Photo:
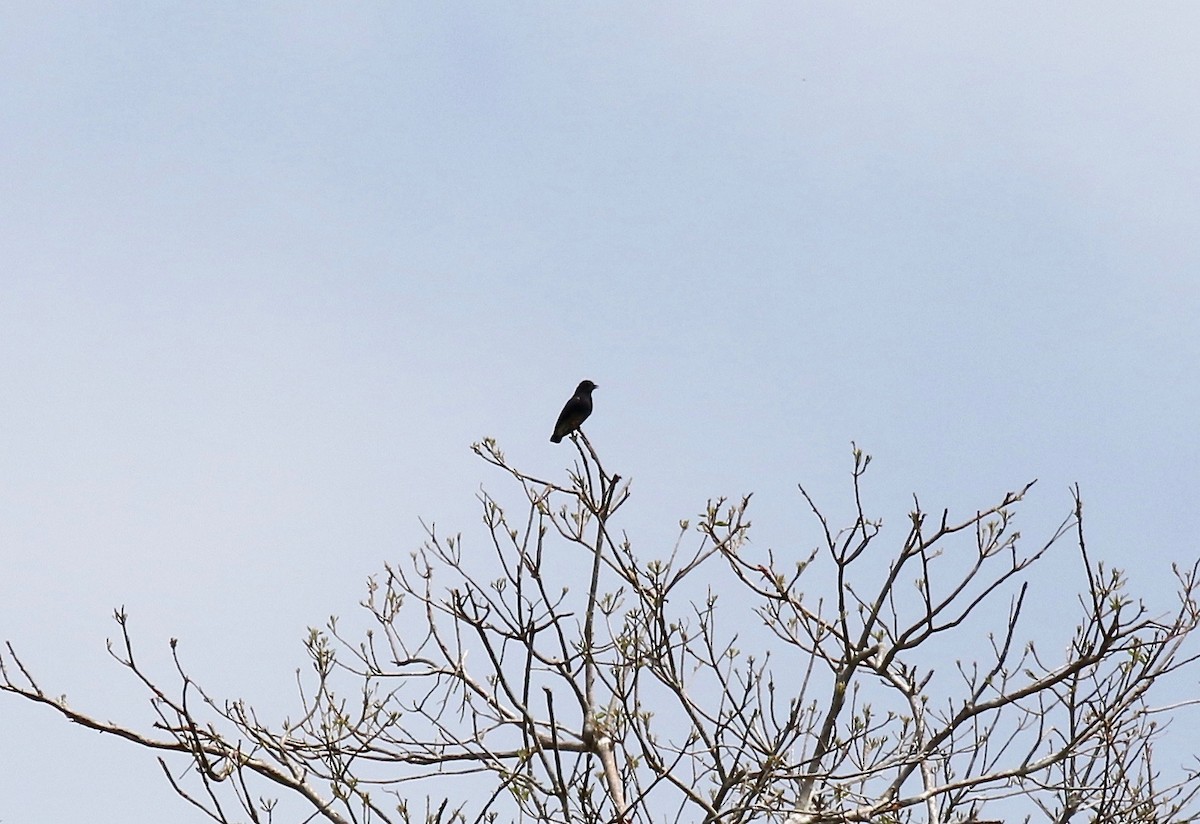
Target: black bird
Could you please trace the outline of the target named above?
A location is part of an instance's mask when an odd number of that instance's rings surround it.
[[[554,443],[560,443],[563,437],[576,430],[591,414],[593,406],[591,393],[598,386],[589,380],[580,382],[574,394],[566,403],[559,416],[550,440]]]

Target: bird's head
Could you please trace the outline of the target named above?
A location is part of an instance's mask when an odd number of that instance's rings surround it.
[[[598,386],[590,380],[583,380],[578,386],[575,393],[589,393]]]

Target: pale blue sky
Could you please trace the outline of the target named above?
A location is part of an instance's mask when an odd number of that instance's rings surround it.
[[[851,439],[874,454],[870,498],[897,529],[914,491],[927,505],[969,511],[1038,476],[1024,529],[1038,538],[1068,510],[1068,484],[1082,484],[1095,554],[1132,570],[1136,585],[1167,608],[1168,564],[1197,556],[1192,513],[1200,492],[1200,231],[1200,12],[1193,4],[899,4],[682,3],[388,5],[31,3],[0,12],[0,554],[0,638],[12,640],[50,687],[107,717],[147,718],[140,697],[103,654],[112,606],[126,604],[146,659],[162,665],[169,636],[215,691],[270,702],[290,693],[306,626],[355,610],[365,579],[421,542],[419,519],[478,535],[476,489],[506,486],[467,450],[473,440],[495,435],[514,462],[543,474],[563,471],[571,452],[547,441],[557,410],[582,377],[600,384],[587,431],[612,468],[635,481],[625,529],[652,556],[710,496],[755,491],[756,545],[801,553],[817,543],[794,484],[845,512]],[[148,756],[0,699],[0,819],[7,822],[200,820],[171,794]],[[1078,569],[1065,551],[1042,595],[1052,599]]]

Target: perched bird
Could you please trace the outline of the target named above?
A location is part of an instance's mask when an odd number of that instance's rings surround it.
[[[576,430],[587,418],[591,414],[593,406],[591,394],[597,385],[588,380],[580,382],[574,394],[566,403],[559,416],[550,440],[554,443],[560,443],[563,437]]]

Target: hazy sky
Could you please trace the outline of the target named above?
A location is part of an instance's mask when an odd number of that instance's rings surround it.
[[[754,492],[755,546],[800,554],[818,543],[795,483],[845,514],[852,439],[874,455],[868,505],[900,532],[911,497],[965,514],[1035,477],[1041,479],[1021,519],[1035,540],[1069,511],[1069,483],[1083,487],[1094,554],[1131,571],[1135,586],[1158,608],[1170,607],[1169,565],[1197,557],[1193,509],[1200,494],[1200,94],[1200,10],[1192,3],[921,4],[867,3],[188,4],[22,3],[0,12],[0,627],[50,689],[107,718],[147,722],[143,697],[104,654],[112,607],[126,605],[146,663],[166,675],[168,637],[211,690],[288,711],[306,629],[334,613],[354,615],[366,578],[421,543],[420,518],[478,537],[477,489],[509,490],[467,447],[494,435],[515,463],[542,474],[562,473],[572,450],[547,442],[557,410],[583,377],[599,383],[588,431],[610,468],[635,481],[623,528],[648,557],[663,554],[680,519],[702,511],[707,497]],[[7,824],[203,820],[172,795],[147,753],[64,724],[47,711],[0,697],[0,818]],[[1079,565],[1065,549],[1034,596],[1060,607]]]

